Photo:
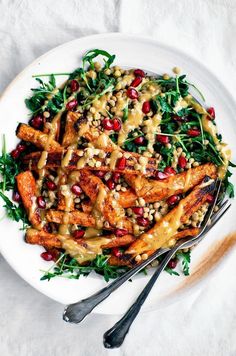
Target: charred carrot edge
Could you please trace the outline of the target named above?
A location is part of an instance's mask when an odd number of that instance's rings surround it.
[[[207,200],[208,194],[213,192],[215,186],[215,182],[205,186],[201,184],[195,187],[189,195],[182,199],[178,205],[174,208],[151,228],[150,230],[140,236],[134,243],[130,245],[128,249],[125,253],[133,256],[134,258],[138,254],[142,254],[149,250],[148,245],[146,241],[147,236],[157,233],[159,226],[165,221],[168,225],[171,221],[172,218],[173,220],[177,213],[179,204],[182,204],[183,210],[181,215],[179,219],[179,225],[183,224],[190,218],[193,213],[199,209],[202,204]],[[162,245],[159,246],[158,243],[156,248],[162,247]],[[168,243],[168,241],[165,242]]]
[[[46,134],[40,131],[35,129],[28,125],[21,123],[20,123],[16,129],[16,133],[17,137],[25,141],[27,141],[33,144],[39,148],[42,149],[47,149],[47,151],[52,151],[57,150],[58,152],[61,148],[62,149],[60,145],[57,141],[53,140],[49,140],[49,135]],[[39,151],[38,155],[39,159],[41,154]]]
[[[34,177],[31,171],[26,171],[21,173],[16,176],[17,186],[19,192],[24,206],[27,212],[29,220],[32,224],[33,226],[37,226],[41,223],[41,219],[36,203],[36,191],[37,191],[35,178]]]
[[[179,194],[187,191],[196,185],[199,184],[206,175],[212,178],[216,178],[216,166],[211,163],[207,163],[197,167],[192,168],[187,171],[171,176],[163,180],[149,180],[141,176],[137,177],[133,175],[129,175],[125,177],[126,180],[130,186],[134,189],[137,196],[142,197],[148,202],[158,201],[164,198],[166,198],[174,194]]]
[[[120,258],[117,257],[112,255],[109,259],[109,264],[112,265],[124,265],[132,267],[132,265],[137,264],[142,262],[142,258],[139,263],[135,261],[130,259],[130,256],[125,255],[120,257]],[[174,240],[178,240],[185,237],[190,237],[195,236],[199,233],[200,229],[198,228],[191,228],[187,229],[177,232],[173,237]],[[148,255],[149,256],[150,256],[156,251],[152,250],[150,250],[144,253]]]
[[[62,145],[63,147],[67,147],[72,144],[75,143],[78,137],[78,133],[76,131],[74,126],[78,119],[80,118],[81,114],[73,112],[68,112],[67,115],[66,120],[65,131],[63,136]]]
[[[106,164],[106,160],[110,158],[111,152],[104,149],[103,151],[105,156],[104,158],[100,158],[99,156],[95,156],[92,158],[93,162],[93,166],[89,165],[90,161],[84,163],[83,169],[105,171],[112,171],[121,173],[141,175],[150,176],[154,176],[156,172],[157,168],[157,160],[154,158],[148,158],[145,172],[135,168],[136,164],[138,160],[141,156],[136,157],[136,155],[130,154],[130,157],[126,159],[126,165],[124,169],[116,166],[112,170],[109,164]],[[67,150],[62,151],[57,149],[53,152],[49,152],[46,161],[45,168],[56,168],[61,167],[63,158],[67,154]],[[27,155],[23,158],[23,162],[26,167],[30,165],[31,169],[37,169],[38,162],[41,156],[41,152],[34,152]],[[84,151],[80,150],[73,150],[71,154],[71,158],[65,168],[69,170],[78,170],[77,164],[81,157],[81,153],[84,154]],[[99,162],[99,168],[95,164]]]

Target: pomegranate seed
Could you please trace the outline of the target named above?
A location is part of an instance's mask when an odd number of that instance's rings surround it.
[[[168,174],[165,173],[160,171],[157,171],[155,175],[155,178],[159,180],[162,180],[168,178]]]
[[[214,196],[212,194],[208,194],[207,199],[206,201],[210,204],[212,204],[214,201]]]
[[[142,106],[142,112],[145,114],[149,113],[151,109],[151,106],[149,101],[145,101]]]
[[[181,169],[182,167],[182,169],[186,167],[187,163],[187,161],[185,157],[181,156],[180,156],[178,160],[178,164]]]
[[[163,144],[168,144],[169,142],[169,137],[164,135],[157,135],[156,137],[157,141]]]
[[[164,173],[168,175],[168,176],[173,175],[177,174],[176,173],[175,169],[172,167],[168,166],[164,169]]]
[[[118,183],[120,178],[120,173],[116,172],[114,172],[112,176],[113,181],[116,183]]]
[[[116,165],[117,169],[122,170],[124,170],[126,166],[126,159],[124,156],[122,157],[117,160],[117,164]]]
[[[94,174],[98,177],[102,179],[102,177],[103,179],[106,173],[106,171],[95,171]]]
[[[171,269],[172,269],[176,268],[178,261],[175,257],[174,259],[172,259],[169,261],[167,266]]]
[[[143,136],[139,136],[141,137],[137,137],[134,139],[134,143],[138,145],[142,145],[143,144],[145,140]]]
[[[180,122],[184,121],[184,117],[176,115],[174,115],[172,116],[173,120]]]
[[[52,261],[54,257],[53,254],[47,251],[44,252],[40,254],[42,255],[40,255],[42,259],[44,259],[46,261]]]
[[[135,214],[135,215],[139,216],[143,216],[144,212],[144,208],[142,207],[133,207],[132,210]]]
[[[44,225],[43,229],[45,232],[52,233],[52,228],[50,224],[51,223],[48,223]]]
[[[191,137],[195,137],[199,136],[201,132],[199,131],[201,130],[195,129],[189,129],[187,132],[187,134]]]
[[[77,196],[78,196],[82,193],[82,189],[81,188],[78,184],[73,184],[75,185],[72,185],[71,189],[72,193],[73,193]]]
[[[45,209],[46,207],[46,203],[43,196],[39,196],[38,198],[37,196],[37,203],[39,208],[41,209]]]
[[[22,143],[19,143],[16,148],[17,148],[20,153],[26,150],[27,147],[26,144]]]
[[[102,120],[102,125],[105,130],[113,130],[113,121],[108,118],[106,118]]]
[[[130,87],[130,88],[127,89],[127,96],[131,99],[137,99],[139,95],[137,91],[136,90],[136,89]]]
[[[77,239],[80,238],[82,238],[84,236],[85,232],[84,230],[75,230],[73,233],[73,237]]]
[[[14,191],[12,195],[12,197],[13,201],[18,202],[22,201],[21,200],[21,197],[18,191]]]
[[[145,77],[145,74],[143,70],[139,69],[135,69],[134,71],[134,75],[136,76],[143,77],[141,78]]]
[[[32,127],[36,129],[40,129],[42,127],[43,123],[43,117],[39,115],[38,115],[34,117],[29,121],[29,123]]]
[[[138,76],[132,81],[131,86],[132,87],[136,87],[140,85],[142,81],[142,77]]]
[[[73,99],[66,104],[66,109],[68,110],[72,110],[78,105],[78,101],[75,99]]]
[[[113,120],[113,130],[116,131],[120,131],[121,127],[121,121],[119,119],[115,118]]]
[[[148,226],[150,222],[147,218],[141,217],[137,217],[137,221],[138,225],[145,227],[147,227]]]
[[[167,200],[167,204],[171,206],[176,204],[180,199],[181,198],[177,195],[174,195],[170,196]]]
[[[128,230],[126,229],[118,229],[120,228],[116,229],[115,228],[114,233],[116,237],[121,237],[127,234],[128,234]]]
[[[46,183],[46,185],[48,189],[49,190],[53,191],[57,189],[57,188],[56,184],[52,181],[51,180],[47,180]]]
[[[109,189],[112,190],[115,188],[115,183],[111,178],[106,182]]]
[[[79,88],[79,84],[77,80],[72,80],[70,84],[71,93],[72,92],[76,92]]]
[[[17,148],[12,151],[10,152],[12,153],[10,153],[13,159],[17,159],[19,157],[20,153],[20,152]]]
[[[215,120],[215,109],[213,107],[209,107],[207,111],[213,120],[214,118]]]
[[[122,255],[122,253],[118,247],[113,247],[112,250],[112,254],[117,257],[120,258]]]

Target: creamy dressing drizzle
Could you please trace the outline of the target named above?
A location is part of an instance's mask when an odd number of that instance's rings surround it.
[[[96,227],[100,230],[103,226],[104,220],[103,212],[102,214],[104,208],[105,200],[107,196],[107,190],[105,186],[101,186],[98,193],[97,198],[93,206],[92,212],[92,216],[94,217],[96,223]]]

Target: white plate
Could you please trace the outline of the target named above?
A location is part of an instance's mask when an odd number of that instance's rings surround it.
[[[217,123],[225,141],[229,143],[234,153],[236,152],[236,144],[235,121],[236,106],[231,96],[226,89],[211,72],[200,63],[183,53],[152,40],[118,34],[103,34],[83,38],[67,43],[52,50],[36,60],[15,78],[5,91],[0,102],[0,112],[1,132],[6,134],[7,145],[8,149],[13,149],[17,141],[14,133],[18,122],[28,122],[28,112],[24,104],[24,99],[30,95],[30,88],[35,87],[36,83],[31,75],[42,73],[69,72],[81,65],[81,56],[88,50],[94,48],[100,48],[116,55],[116,64],[121,66],[137,68],[143,68],[149,71],[162,74],[170,71],[176,65],[182,68],[183,73],[187,74],[190,81],[196,84],[205,95],[207,104],[215,107],[217,116]],[[0,249],[4,257],[20,276],[38,290],[53,299],[64,304],[74,302],[90,295],[106,284],[99,275],[94,275],[78,280],[69,280],[60,278],[49,281],[39,281],[42,274],[40,270],[49,269],[50,263],[43,261],[40,257],[41,247],[26,244],[23,239],[23,233],[18,230],[18,225],[5,218],[0,223]],[[185,277],[172,277],[164,272],[145,304],[144,310],[159,308],[174,301],[183,296],[189,290],[193,291],[203,283],[208,277],[208,269],[193,281]],[[115,314],[124,312],[144,286],[147,281],[147,277],[140,275],[133,279],[132,283],[128,282],[94,310],[98,313]],[[194,249],[192,256],[192,270],[196,269],[206,254],[216,241],[221,241],[224,236],[235,228],[235,219],[232,218],[235,213],[235,203],[226,216],[213,230],[202,244]],[[57,77],[62,82],[64,77]]]

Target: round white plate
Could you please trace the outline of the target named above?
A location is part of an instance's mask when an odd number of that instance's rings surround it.
[[[14,134],[18,122],[28,122],[28,113],[23,100],[30,95],[30,88],[35,87],[36,83],[31,75],[43,73],[70,72],[81,65],[81,57],[87,50],[95,48],[104,49],[111,53],[116,55],[115,63],[121,66],[137,68],[143,68],[148,71],[161,74],[170,72],[174,66],[182,67],[182,72],[187,74],[190,82],[195,83],[205,95],[207,105],[215,107],[219,130],[223,135],[224,140],[229,143],[234,153],[236,152],[236,136],[234,119],[236,111],[235,103],[225,87],[220,83],[216,77],[201,64],[186,54],[152,40],[119,34],[102,34],[78,39],[58,47],[52,50],[36,60],[15,78],[2,95],[0,103],[0,111],[1,133],[6,133],[7,148],[12,150],[18,141]],[[45,270],[50,267],[50,263],[42,261],[39,254],[43,251],[42,247],[29,245],[24,242],[23,234],[18,225],[5,218],[0,222],[0,250],[4,257],[20,276],[35,288],[49,297],[64,304],[75,302],[92,294],[106,284],[100,276],[94,274],[87,277],[82,277],[78,280],[71,280],[60,278],[48,281],[39,281],[42,274],[39,270]],[[208,268],[197,278],[192,278],[169,276],[166,272],[162,275],[145,304],[143,311],[162,307],[184,296],[185,292],[195,290],[209,277]],[[98,313],[117,314],[124,312],[142,289],[148,279],[143,275],[139,275],[121,287],[105,301],[94,310]],[[196,270],[198,265],[217,241],[221,241],[226,234],[235,228],[235,204],[201,244],[193,250],[191,270]],[[58,83],[66,77],[57,77]],[[0,216],[4,214],[3,209]],[[235,182],[235,175],[232,180]]]

